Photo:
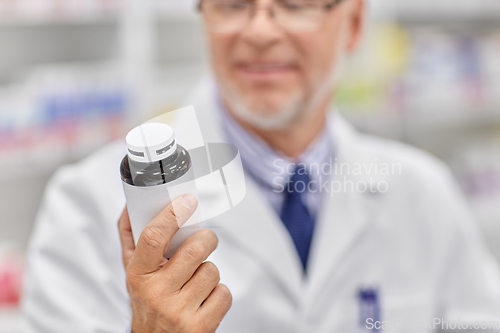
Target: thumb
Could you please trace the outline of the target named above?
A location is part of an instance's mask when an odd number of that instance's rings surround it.
[[[197,198],[191,194],[186,194],[175,199],[157,216],[145,227],[140,236],[132,258],[129,269],[136,274],[142,275],[152,273],[165,263],[163,256],[172,238],[175,234],[187,221],[192,215],[196,209],[198,204]]]

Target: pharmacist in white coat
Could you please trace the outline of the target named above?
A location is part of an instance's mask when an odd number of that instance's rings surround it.
[[[201,10],[205,18],[216,80],[203,81],[187,101],[197,109],[205,142],[232,142],[239,147],[246,173],[247,195],[240,205],[207,223],[214,232],[202,232],[189,239],[168,262],[161,255],[178,222],[182,223],[194,211],[197,201],[187,197],[174,200],[176,217],[167,209],[151,222],[148,235],[141,235],[136,248],[133,243],[119,173],[119,163],[126,153],[123,141],[110,145],[80,163],[60,169],[49,184],[31,241],[23,302],[23,332],[127,332],[198,332],[253,332],[355,332],[382,327],[388,332],[428,332],[458,327],[500,329],[500,276],[498,267],[485,248],[466,205],[448,170],[432,157],[407,146],[357,133],[335,112],[327,112],[337,71],[343,55],[353,49],[359,37],[363,19],[363,0],[327,1],[320,0],[264,1],[201,0]],[[203,263],[209,254],[212,263]]]

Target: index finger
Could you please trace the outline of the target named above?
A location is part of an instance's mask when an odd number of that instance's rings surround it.
[[[133,256],[130,264],[128,268],[136,274],[145,275],[156,271],[164,262],[163,255],[168,247],[170,241],[175,234],[194,212],[198,204],[197,198],[191,194],[186,194],[175,199],[154,219],[145,227],[140,236]]]
[[[125,207],[119,219],[118,224],[119,233],[122,247],[122,257],[125,269],[127,267],[133,255],[135,248],[135,244],[133,238],[129,217],[128,211],[127,207]]]

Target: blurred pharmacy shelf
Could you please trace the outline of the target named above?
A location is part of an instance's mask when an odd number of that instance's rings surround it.
[[[0,58],[0,95],[18,95],[19,106],[13,107],[12,97],[3,109],[10,109],[8,116],[13,119],[14,110],[25,106],[20,105],[25,98],[20,91],[29,89],[17,86],[31,86],[33,73],[49,65],[58,71],[58,67],[71,68],[76,71],[108,62],[111,67],[119,67],[115,75],[123,84],[122,91],[130,97],[131,102],[118,111],[125,122],[130,115],[133,123],[146,118],[158,108],[155,104],[159,99],[163,105],[175,105],[200,76],[200,68],[204,66],[204,52],[199,16],[192,9],[195,3],[191,1],[161,0],[140,1],[134,0],[89,0],[84,2],[73,0],[63,2],[54,0],[3,0],[0,5],[0,44],[8,46]],[[67,149],[60,154],[74,154],[65,158],[58,158],[56,163],[74,158],[80,149]],[[141,87],[153,88],[147,90],[158,90],[155,85],[165,89],[162,98],[157,98],[158,93],[145,92]],[[32,114],[40,114],[39,101],[31,101]],[[6,113],[0,114],[0,127],[5,137]],[[23,150],[18,156],[25,156],[27,151]],[[164,78],[173,73],[175,78]],[[71,142],[70,147],[79,146]],[[65,82],[58,82],[64,88]],[[81,109],[82,114],[89,113]],[[18,120],[9,119],[10,123]],[[109,141],[112,137],[102,139]],[[92,149],[81,149],[86,152]],[[35,163],[30,160],[27,164]]]
[[[51,165],[54,161],[50,161],[52,156],[57,161],[61,158],[60,154],[66,154],[72,158],[77,157],[80,151],[86,151],[90,147],[118,138],[122,133],[122,127],[126,125],[126,111],[131,102],[131,94],[127,85],[123,80],[118,68],[109,63],[88,65],[63,65],[39,67],[23,80],[0,89],[0,154],[2,158],[0,169],[12,166],[17,169],[25,161],[30,165],[45,164]]]

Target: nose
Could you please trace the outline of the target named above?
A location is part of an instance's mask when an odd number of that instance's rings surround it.
[[[274,18],[274,12],[270,6],[256,8],[248,24],[242,32],[242,38],[254,47],[260,49],[266,48],[278,42],[282,36],[283,32],[277,24]]]

